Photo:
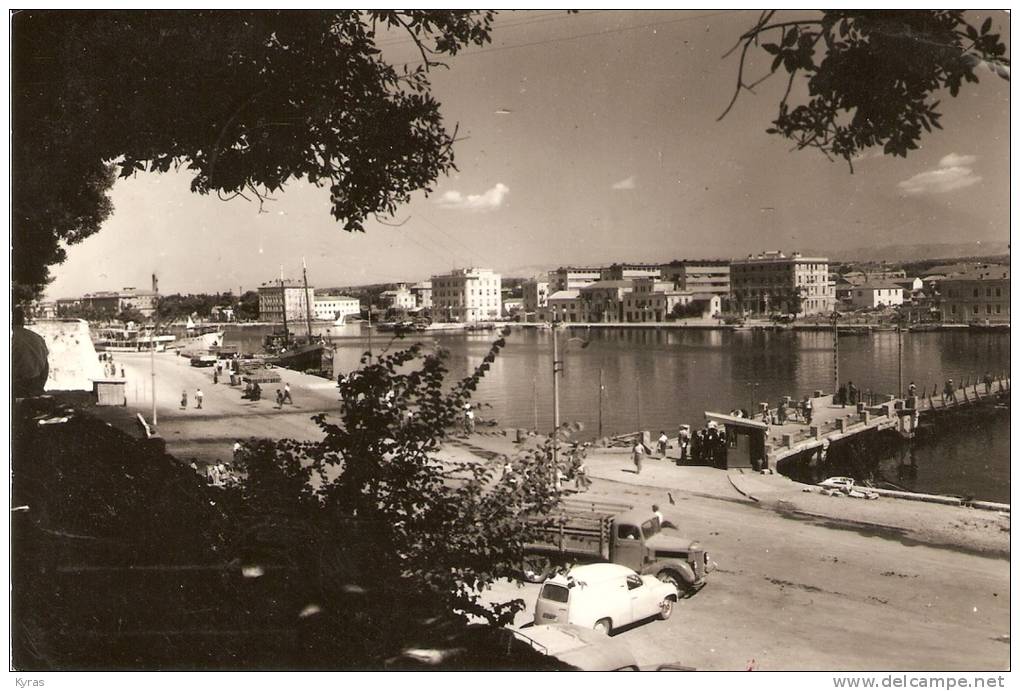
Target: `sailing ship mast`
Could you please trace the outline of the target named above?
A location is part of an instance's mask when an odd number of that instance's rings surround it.
[[[309,295],[307,277],[307,270],[304,257],[302,259],[304,291],[304,300],[306,303],[306,323],[307,327],[308,343],[312,343],[311,311],[310,299]]]
[[[285,298],[285,293],[283,273],[283,268],[281,264],[280,280],[281,296],[281,302],[283,318],[284,336],[284,345],[289,345],[289,333],[287,325],[286,303]]]

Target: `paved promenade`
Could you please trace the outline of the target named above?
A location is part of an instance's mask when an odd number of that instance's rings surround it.
[[[231,459],[233,442],[251,437],[290,438],[304,440],[321,439],[321,434],[311,418],[314,414],[338,409],[336,382],[280,368],[275,369],[283,379],[280,383],[263,386],[263,398],[256,402],[241,399],[242,387],[229,385],[229,379],[213,385],[211,367],[192,368],[188,359],[171,353],[155,353],[158,434],[166,439],[168,451],[179,458],[208,463]],[[133,415],[140,413],[151,423],[151,386],[150,355],[143,353],[115,353],[114,361],[125,369],[127,408],[95,408],[96,414],[136,435],[139,429]],[[278,408],[275,401],[275,391],[289,382],[294,403]],[[195,391],[202,388],[204,397],[202,410],[196,407]],[[185,409],[180,406],[182,391],[187,391],[188,404]]]

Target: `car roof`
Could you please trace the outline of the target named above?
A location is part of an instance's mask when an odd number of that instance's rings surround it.
[[[578,582],[583,582],[590,585],[611,580],[617,578],[633,575],[636,573],[631,569],[622,565],[611,563],[597,563],[578,566],[571,569],[567,574],[567,578],[572,578]]]

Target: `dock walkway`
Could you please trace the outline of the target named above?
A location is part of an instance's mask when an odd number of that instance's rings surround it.
[[[950,410],[994,401],[1010,392],[1010,379],[1001,378],[993,381],[987,389],[983,383],[971,384],[957,389],[953,397],[931,394],[914,396],[913,401],[887,396],[884,402],[872,405],[864,403],[842,405],[834,403],[832,394],[812,398],[812,418],[810,424],[801,420],[788,420],[783,424],[769,426],[766,439],[766,459],[769,467],[775,469],[779,461],[788,457],[824,447],[833,442],[870,430],[896,429],[907,437],[913,433],[920,418]],[[760,412],[754,419],[761,421]],[[912,401],[917,407],[908,406]]]

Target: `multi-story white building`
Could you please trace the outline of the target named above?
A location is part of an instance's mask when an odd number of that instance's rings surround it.
[[[285,309],[287,320],[305,320],[309,307],[315,304],[314,287],[309,286],[306,290],[301,282],[287,279],[282,282],[278,280],[264,283],[258,287],[260,320],[274,322],[283,322]]]
[[[601,279],[603,269],[596,267],[561,267],[548,273],[548,295],[561,291],[568,290],[576,290]]]
[[[685,260],[661,265],[661,279],[673,281],[678,290],[696,293],[713,293],[725,297],[729,295],[731,289],[730,282],[730,268],[728,260],[714,260],[699,262],[695,261],[691,262]]]
[[[361,307],[359,298],[343,295],[316,295],[314,299],[313,318],[320,321],[334,321],[341,317],[356,316],[360,314]]]
[[[456,322],[474,322],[500,319],[502,313],[501,276],[489,269],[467,268],[452,271],[450,274],[438,275],[431,277],[432,291],[433,313],[435,321]]]
[[[661,278],[661,269],[659,265],[655,264],[612,264],[611,266],[600,269],[600,280],[608,281],[611,280],[628,280],[642,278]]]
[[[126,287],[119,291],[106,291],[87,294],[82,297],[81,302],[83,306],[115,315],[127,309],[132,308],[137,310],[143,315],[148,317],[155,313],[156,305],[156,293],[152,291],[138,290],[132,287]]]
[[[414,294],[408,288],[405,284],[398,284],[395,290],[383,291],[380,295],[380,301],[382,306],[395,309],[412,310],[416,308],[416,299]]]
[[[523,303],[522,308],[525,313],[537,313],[541,308],[545,307],[549,293],[549,282],[534,279],[526,281],[522,284],[522,293]]]
[[[830,313],[834,308],[834,290],[829,280],[828,258],[802,257],[799,252],[788,257],[778,250],[730,262],[731,291],[737,308],[745,313],[764,314],[778,313],[803,315],[807,314]]]
[[[415,299],[415,308],[420,309],[430,309],[432,306],[432,286],[430,280],[410,285],[410,290]]]

